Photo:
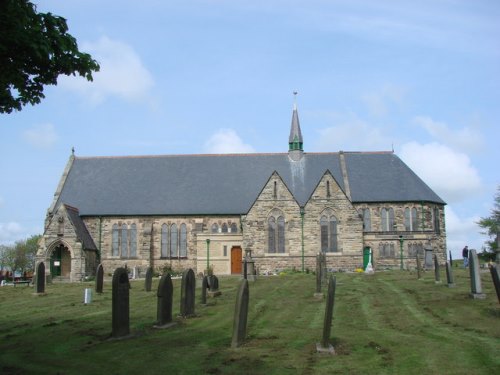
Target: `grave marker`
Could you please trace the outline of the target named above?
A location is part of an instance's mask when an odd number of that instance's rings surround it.
[[[418,253],[418,251],[416,255],[417,275],[417,279],[420,279],[421,277],[421,266],[420,259]]]
[[[218,276],[212,275],[207,278],[209,289],[208,294],[210,297],[214,297],[218,296],[222,294],[220,290],[219,289],[219,281],[217,277]]]
[[[36,293],[41,294],[45,293],[45,266],[44,262],[40,262],[37,266],[36,271]]]
[[[146,272],[145,281],[145,290],[146,292],[150,292],[152,288],[152,285],[153,271],[152,267],[148,267]]]
[[[435,279],[435,283],[437,284],[441,283],[440,276],[440,268],[437,256],[438,255],[434,254],[434,267]]]
[[[95,289],[96,293],[103,293],[103,285],[104,271],[102,263],[98,265],[96,273],[96,278]]]
[[[130,331],[129,324],[129,282],[127,269],[123,268],[117,268],[113,274],[112,285],[112,337],[117,338],[129,335]]]
[[[481,280],[480,276],[479,263],[477,255],[476,250],[473,249],[469,251],[469,268],[470,274],[471,290],[470,297],[476,299],[483,299],[487,297],[482,291],[482,287]]]
[[[455,286],[454,279],[452,271],[452,267],[451,262],[447,262],[446,264],[446,268],[447,284],[450,288]]]
[[[158,286],[157,295],[157,323],[156,328],[164,328],[172,326],[172,318],[173,296],[173,285],[170,274],[166,272],[161,278]]]
[[[323,329],[323,334],[321,342],[316,344],[318,352],[327,352],[331,354],[335,354],[333,346],[330,343],[331,328],[332,322],[333,312],[335,296],[336,283],[336,279],[334,276],[330,276],[329,280],[328,289],[328,293],[326,302],[324,322]]]
[[[196,283],[194,271],[191,269],[187,269],[189,270],[185,270],[182,276],[181,289],[181,298],[180,315],[185,318],[195,315],[195,291]]]
[[[500,278],[499,269],[498,265],[490,264],[489,269],[490,267],[490,271],[495,288],[497,295],[497,297],[500,304]]]
[[[203,277],[202,284],[201,303],[202,305],[206,305],[207,303],[207,296],[208,282],[208,278],[206,275]]]
[[[231,346],[232,348],[236,348],[240,346],[244,341],[246,337],[247,319],[248,315],[249,295],[249,291],[248,280],[242,279],[240,283],[236,299],[235,311],[234,315],[233,328],[233,332]]]

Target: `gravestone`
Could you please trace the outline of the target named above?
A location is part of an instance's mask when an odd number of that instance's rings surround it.
[[[251,250],[246,250],[245,253],[244,266],[246,267],[244,270],[245,275],[244,278],[250,281],[256,281],[256,275],[255,262],[252,258],[251,254]]]
[[[500,280],[499,267],[498,265],[490,264],[489,268],[497,295],[497,297],[500,304]]]
[[[126,336],[130,334],[129,321],[129,284],[128,271],[124,268],[117,268],[113,274],[112,283],[112,337],[117,338]]]
[[[416,258],[417,275],[418,280],[419,279],[421,278],[421,265],[420,258],[418,253],[417,251]]]
[[[238,290],[236,301],[234,316],[233,327],[233,332],[231,346],[232,348],[236,348],[240,346],[244,341],[246,337],[247,319],[248,315],[249,297],[249,291],[248,280],[244,279],[240,283]]]
[[[41,294],[45,293],[45,266],[44,262],[40,262],[37,266],[36,271],[36,293]]]
[[[172,320],[173,294],[173,286],[170,274],[168,273],[162,275],[158,286],[157,295],[157,324],[154,328],[165,328],[169,327],[173,325]]]
[[[196,281],[194,272],[191,268],[187,270],[185,270],[182,276],[181,287],[181,298],[180,315],[185,318],[187,318],[195,315],[195,293]]]
[[[148,267],[146,272],[145,281],[145,290],[146,292],[150,292],[152,288],[152,285],[153,271],[152,267]]]
[[[246,256],[243,261],[243,279],[247,279],[247,261]]]
[[[434,267],[435,279],[435,283],[437,284],[441,283],[440,276],[440,268],[437,256],[435,253],[434,258]]]
[[[327,352],[334,355],[334,349],[330,342],[331,329],[334,305],[336,284],[336,278],[330,275],[328,287],[328,291],[326,303],[322,338],[321,342],[316,345],[318,352]]]
[[[446,268],[447,284],[450,288],[455,286],[454,281],[454,279],[452,269],[451,261],[446,263]]]
[[[452,255],[451,251],[449,251],[449,260],[450,266],[453,266],[453,262]]]
[[[219,281],[217,277],[218,276],[212,275],[208,277],[208,285],[209,287],[208,294],[210,297],[214,297],[218,296],[222,294],[220,290],[219,289]]]
[[[325,285],[326,287],[328,280],[327,269],[326,258],[326,254],[322,252],[323,253],[320,253],[321,274],[322,285]]]
[[[321,292],[322,286],[322,277],[321,272],[322,274],[321,264],[321,260],[319,252],[316,257],[316,290],[314,294],[315,299],[316,298],[321,299],[324,297],[322,291]]]
[[[95,289],[96,293],[103,293],[103,285],[104,271],[102,263],[98,265],[96,272],[96,278]]]
[[[207,298],[208,280],[208,276],[204,276],[202,281],[202,285],[201,302],[202,305],[206,305],[207,303]]]
[[[487,297],[482,291],[482,287],[479,267],[479,263],[477,255],[476,250],[473,249],[469,251],[469,270],[470,274],[471,290],[470,297],[476,299],[483,299]]]
[[[432,268],[433,266],[433,250],[431,246],[430,245],[426,245],[424,248],[424,268],[427,270]]]

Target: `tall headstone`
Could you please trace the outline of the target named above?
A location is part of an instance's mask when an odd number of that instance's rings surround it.
[[[328,289],[328,293],[326,303],[324,320],[323,331],[321,342],[317,344],[317,352],[326,352],[334,354],[334,349],[330,342],[331,329],[334,305],[336,284],[336,279],[334,276],[330,276],[329,280]]]
[[[148,267],[146,272],[145,281],[145,290],[146,292],[150,292],[152,288],[152,285],[153,271],[152,267]]]
[[[328,281],[327,269],[326,258],[326,254],[322,252],[321,254],[320,252],[321,260],[321,270],[322,284],[326,286]]]
[[[487,296],[482,292],[482,287],[479,267],[479,263],[476,250],[473,249],[469,251],[469,267],[471,287],[471,291],[470,296],[475,299],[483,299]]]
[[[163,274],[160,280],[157,292],[157,327],[164,327],[172,322],[173,293],[173,286],[170,274],[166,273],[167,274]]]
[[[232,348],[236,348],[240,346],[244,341],[246,337],[247,320],[248,316],[249,298],[249,291],[248,280],[244,279],[240,283],[237,294],[236,301],[234,316],[233,327],[233,332],[231,346]]]
[[[447,286],[450,287],[450,288],[455,286],[453,274],[451,261],[450,261],[446,263],[446,270],[447,282]]]
[[[321,260],[321,256],[319,252],[316,256],[316,289],[314,295],[315,298],[319,299],[324,297],[322,291],[322,277]]]
[[[130,331],[129,324],[129,284],[128,271],[124,268],[117,268],[113,274],[112,285],[112,337],[117,338],[129,335]]]
[[[214,297],[218,296],[222,294],[220,290],[219,289],[219,281],[216,275],[211,275],[210,277],[209,275],[207,280],[209,289],[208,294],[210,297]]]
[[[37,266],[36,271],[36,293],[42,294],[45,293],[45,266],[44,262],[40,262]]]
[[[424,268],[427,270],[432,268],[433,266],[433,250],[431,246],[430,245],[426,245],[424,248]]]
[[[500,304],[500,281],[499,266],[494,264],[490,264],[489,268],[497,295],[497,297]]]
[[[201,299],[201,303],[202,305],[206,305],[207,303],[207,298],[208,280],[208,276],[205,275],[203,278],[202,283]]]
[[[182,276],[181,287],[181,298],[180,315],[185,318],[195,315],[195,291],[196,283],[194,271],[191,269],[187,269],[189,270],[185,270]]]
[[[453,266],[453,260],[451,251],[449,251],[449,260],[450,266]]]
[[[96,278],[95,289],[96,293],[103,293],[103,287],[104,271],[102,263],[98,265],[96,272]]]
[[[437,284],[441,283],[440,276],[440,268],[438,259],[436,254],[434,254],[434,265],[435,283]]]
[[[420,258],[418,253],[417,251],[416,258],[417,275],[418,280],[419,279],[421,278],[421,265]]]

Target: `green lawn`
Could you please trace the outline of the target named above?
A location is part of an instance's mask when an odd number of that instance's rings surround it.
[[[130,293],[130,318],[133,337],[122,340],[109,340],[111,329],[111,285],[107,281],[103,295],[94,295],[90,305],[83,305],[84,288],[93,288],[93,283],[49,284],[45,296],[33,295],[33,288],[24,286],[0,288],[0,374],[330,374],[494,374],[500,367],[500,307],[488,271],[482,274],[483,288],[488,297],[484,300],[470,300],[468,272],[454,267],[456,288],[448,288],[445,282],[435,285],[433,272],[428,272],[418,281],[415,273],[406,271],[385,271],[370,275],[337,273],[337,287],[331,340],[337,353],[333,356],[315,353],[316,344],[321,338],[325,301],[314,299],[315,277],[311,274],[295,274],[260,278],[250,285],[250,308],[248,322],[248,339],[241,348],[231,349],[232,322],[238,277],[219,277],[222,295],[209,301],[209,306],[196,305],[197,318],[179,320],[174,328],[158,330],[152,328],[156,318],[156,289],[159,279],[154,280],[152,292],[144,292],[144,280],[133,281]],[[180,280],[174,280],[174,315],[179,313]],[[201,297],[197,288],[197,303]],[[444,270],[441,279],[446,280]]]

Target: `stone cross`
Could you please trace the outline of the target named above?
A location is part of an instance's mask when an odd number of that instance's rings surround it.
[[[152,267],[148,267],[146,272],[145,281],[145,290],[146,292],[150,292],[152,288],[152,283],[153,271]]]
[[[440,276],[440,268],[437,256],[438,255],[434,254],[434,264],[435,282],[436,284],[441,283]]]
[[[330,276],[328,286],[328,293],[326,303],[324,321],[323,329],[323,333],[321,342],[317,344],[317,351],[322,352],[328,352],[334,355],[334,349],[330,342],[331,329],[334,305],[336,284],[336,279],[334,276]]]
[[[491,264],[489,267],[490,271],[493,281],[497,295],[497,297],[500,304],[500,281],[499,266],[497,265]]]
[[[117,268],[113,274],[112,285],[112,337],[116,338],[126,336],[130,334],[129,321],[129,286],[128,271],[124,268]]]
[[[173,291],[173,286],[170,274],[166,273],[167,274],[163,274],[160,280],[157,292],[157,325],[161,327],[166,325],[172,322]]]
[[[195,315],[195,291],[196,283],[194,271],[191,269],[187,269],[189,270],[185,270],[182,276],[181,287],[181,298],[180,315],[185,318]]]
[[[475,299],[483,299],[487,296],[482,292],[481,278],[480,276],[479,263],[476,250],[473,249],[469,251],[469,267],[471,287],[471,291],[470,296]]]
[[[103,293],[103,285],[104,271],[102,263],[98,265],[96,272],[96,278],[95,289],[96,293]]]
[[[244,341],[246,337],[247,319],[248,315],[249,299],[249,291],[248,280],[244,279],[240,282],[237,295],[234,315],[233,328],[233,332],[231,346],[232,348],[236,348],[240,346]]]
[[[446,263],[446,268],[447,284],[450,288],[455,286],[454,281],[454,279],[452,270],[452,266],[451,259],[450,261]]]
[[[36,293],[41,293],[39,294],[45,293],[45,266],[44,262],[40,262],[37,266],[36,271]]]
[[[202,283],[201,302],[202,305],[206,305],[207,303],[207,298],[208,280],[208,276],[205,275],[203,278]]]

